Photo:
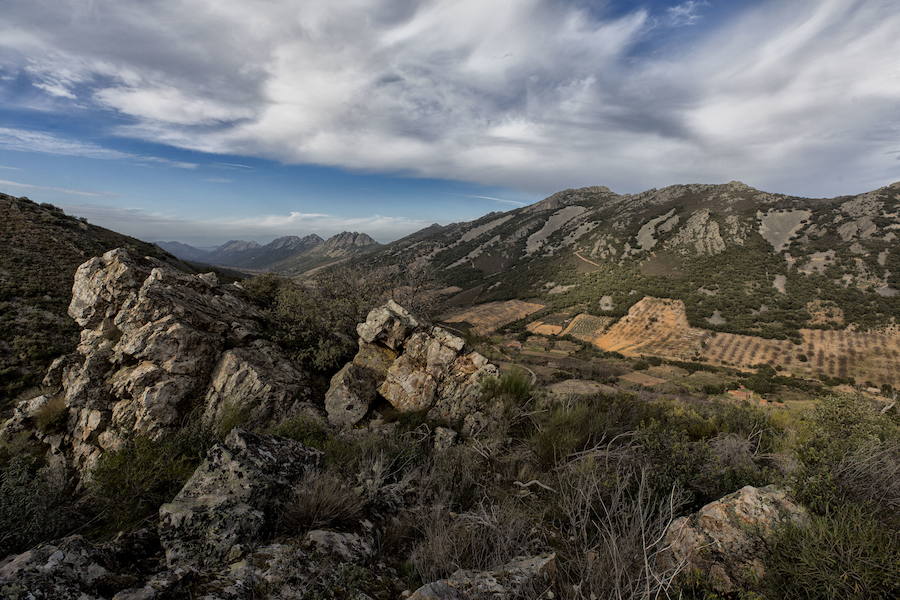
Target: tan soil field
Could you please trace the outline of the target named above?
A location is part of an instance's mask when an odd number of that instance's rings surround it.
[[[490,333],[502,326],[525,317],[544,308],[541,304],[527,302],[519,300],[511,300],[499,302],[492,302],[479,305],[445,316],[443,320],[449,323],[456,323],[465,322],[471,324],[477,333],[482,335]]]
[[[683,303],[679,300],[645,297],[630,308],[627,315],[608,327],[599,325],[605,318],[579,314],[562,332],[591,343],[604,350],[635,357],[645,355],[684,361],[696,361],[748,370],[766,363],[782,367],[786,373],[801,376],[853,377],[857,383],[864,383],[900,385],[900,332],[862,332],[842,330],[801,329],[802,343],[712,331],[689,326]],[[591,335],[591,326],[599,334]]]

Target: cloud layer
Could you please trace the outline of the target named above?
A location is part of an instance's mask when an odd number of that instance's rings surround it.
[[[892,0],[808,0],[760,2],[705,27],[702,14],[713,2],[675,2],[657,15],[641,9],[613,17],[586,11],[579,4],[547,0],[352,0],[337,2],[275,0],[259,3],[237,0],[6,0],[0,19],[0,68],[23,73],[54,102],[79,104],[132,119],[116,133],[196,150],[471,181],[544,192],[577,185],[605,184],[625,192],[678,182],[740,180],[772,190],[824,196],[870,188],[900,177],[897,155],[900,126],[900,13]],[[691,36],[669,35],[671,28],[690,26]]]

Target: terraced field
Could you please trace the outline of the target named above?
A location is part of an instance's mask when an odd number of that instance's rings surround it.
[[[684,361],[696,361],[742,369],[753,369],[765,364],[782,367],[786,373],[804,376],[852,377],[859,383],[900,385],[900,333],[876,333],[841,330],[801,329],[802,342],[798,345],[791,341],[717,332],[690,326],[686,316],[683,301],[646,297],[633,305],[626,316],[613,323],[611,318],[582,314],[576,316],[557,334],[556,327],[537,320],[528,327],[530,331],[547,335],[570,335],[607,351],[615,351],[627,356],[647,355]]]
[[[575,338],[589,343],[596,343],[596,341],[616,319],[609,317],[600,317],[582,313],[572,319],[560,335],[570,335]]]
[[[698,360],[704,338],[709,335],[709,331],[689,326],[683,301],[645,297],[631,308],[626,316],[620,319],[594,342],[599,348],[631,356],[647,354],[680,360]]]
[[[491,333],[502,326],[525,317],[544,308],[541,304],[527,302],[519,300],[510,300],[482,304],[444,316],[443,321],[450,323],[470,323],[476,332],[482,335]]]

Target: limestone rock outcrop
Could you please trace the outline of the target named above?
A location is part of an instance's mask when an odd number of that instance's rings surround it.
[[[764,574],[764,565],[760,557],[764,555],[764,545],[779,525],[789,522],[803,525],[808,517],[804,508],[790,500],[784,490],[771,485],[760,488],[748,486],[703,507],[695,514],[675,520],[670,526],[665,539],[670,548],[670,555],[665,559],[703,573],[713,588],[724,593],[730,592],[737,586],[750,583]]]
[[[546,589],[555,577],[556,563],[554,553],[535,557],[517,558],[498,568],[488,571],[459,570],[452,574],[449,578],[426,584],[412,593],[407,600],[474,600],[488,597],[497,600],[537,596]]]
[[[288,360],[272,343],[261,339],[262,315],[230,285],[219,285],[215,274],[190,275],[154,259],[135,256],[123,249],[115,249],[80,266],[75,275],[69,314],[83,330],[76,352],[53,363],[45,379],[46,395],[17,411],[13,421],[0,428],[0,438],[21,429],[23,419],[51,399],[66,412],[64,432],[41,437],[56,454],[64,454],[81,474],[89,473],[102,451],[119,448],[128,435],[137,434],[159,437],[181,425],[189,412],[199,410],[210,420],[220,417],[229,407],[246,413],[246,417],[259,423],[288,416],[298,410],[309,397],[308,376]]]
[[[255,434],[236,428],[229,433],[224,443],[210,449],[205,459],[173,500],[160,508],[159,535],[169,566],[214,565],[232,554],[240,555],[242,545],[256,540],[268,521],[291,489],[307,471],[316,467],[322,453],[293,440]]]
[[[443,328],[422,323],[393,301],[372,310],[365,321],[358,326],[360,350],[354,360],[335,375],[326,397],[326,410],[332,424],[348,427],[359,422],[379,395],[400,412],[428,411],[430,417],[469,425],[481,421],[481,384],[484,378],[499,375],[498,368],[480,354],[467,348],[464,340]]]

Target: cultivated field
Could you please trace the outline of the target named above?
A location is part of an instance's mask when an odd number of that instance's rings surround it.
[[[604,350],[617,352],[627,356],[645,355],[684,361],[696,361],[742,369],[753,369],[765,364],[782,367],[784,372],[801,376],[852,377],[859,383],[900,385],[900,333],[873,333],[841,330],[801,329],[802,343],[712,331],[689,326],[683,303],[679,300],[645,297],[633,306],[626,316],[613,323],[611,318],[579,314],[558,335],[569,334]],[[544,328],[545,324],[539,321],[528,326],[531,331]]]
[[[569,335],[585,342],[594,343],[615,320],[610,317],[599,317],[583,313],[573,318],[559,335]]]
[[[446,323],[470,323],[476,332],[482,335],[491,333],[502,326],[525,317],[544,308],[541,304],[531,303],[519,300],[511,300],[507,301],[494,302],[478,305],[461,311],[455,312],[443,318]]]
[[[628,356],[649,355],[656,355],[678,360],[697,360],[703,339],[710,334],[705,330],[691,327],[688,323],[683,302],[678,300],[645,297],[630,308],[627,315],[621,318],[602,335],[594,341],[597,346],[607,351],[614,351]]]

